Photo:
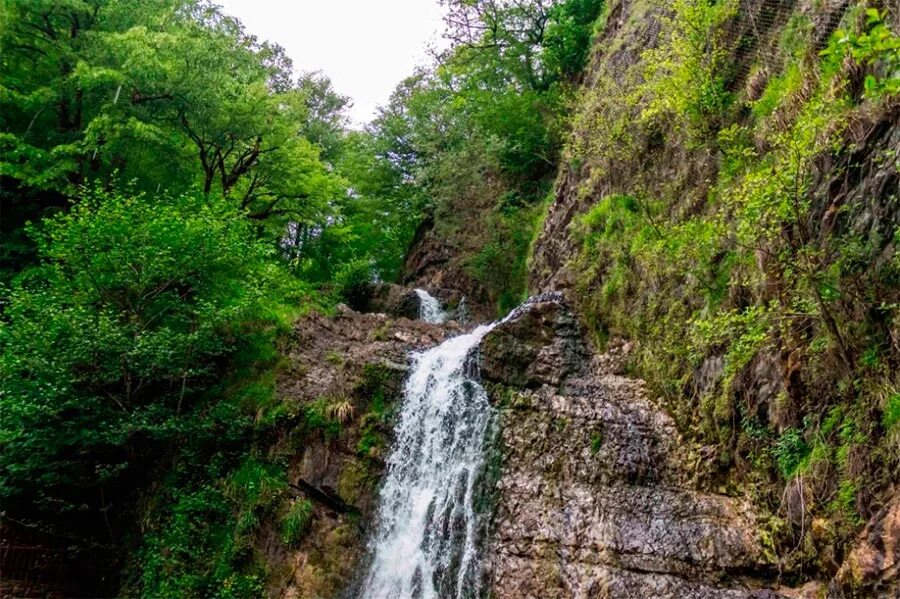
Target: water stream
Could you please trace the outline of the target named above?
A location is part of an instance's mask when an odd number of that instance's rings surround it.
[[[422,289],[414,289],[419,299],[419,317],[426,322],[436,324],[443,324],[447,319],[447,314],[442,308],[438,299],[434,297],[426,291]]]
[[[473,351],[494,327],[514,318],[536,301],[562,301],[560,293],[546,293],[529,299],[500,321],[478,327],[468,333],[451,338],[431,349],[413,354],[411,371],[404,389],[404,395],[379,499],[375,533],[369,543],[370,560],[358,597],[368,599],[478,599],[487,595],[480,551],[489,514],[482,492],[487,490],[484,478],[488,446],[495,434],[495,410],[488,401],[487,393],[479,382]]]
[[[475,505],[476,486],[484,465],[486,444],[490,436],[494,413],[484,389],[471,375],[470,353],[496,324],[479,326],[470,333],[452,338],[429,350],[414,354],[411,373],[405,387],[402,407],[380,497],[376,532],[370,543],[371,561],[359,596],[368,599],[391,599],[476,598],[482,595],[482,566],[478,550],[483,520]]]

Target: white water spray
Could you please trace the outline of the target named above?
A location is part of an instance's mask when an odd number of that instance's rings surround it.
[[[482,325],[470,333],[449,339],[437,347],[414,355],[413,367],[404,391],[404,399],[381,493],[376,532],[370,544],[372,558],[360,595],[368,599],[395,599],[476,598],[482,595],[482,569],[478,548],[482,518],[475,505],[476,487],[484,466],[485,445],[491,433],[494,413],[483,387],[467,375],[467,359],[471,351],[495,325]]]
[[[442,309],[439,301],[425,290],[421,289],[414,289],[419,299],[419,317],[426,322],[436,324],[443,324],[447,319],[447,313]]]

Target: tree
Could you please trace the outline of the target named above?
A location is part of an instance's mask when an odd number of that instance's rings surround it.
[[[115,172],[147,191],[198,187],[206,194],[217,193],[234,201],[253,218],[276,220],[275,230],[291,219],[308,217],[331,202],[344,183],[331,176],[320,159],[316,141],[305,138],[311,122],[327,117],[331,104],[327,79],[318,78],[321,106],[310,100],[309,79],[292,84],[291,64],[280,47],[260,42],[245,33],[240,23],[207,3],[190,0],[154,0],[148,3],[74,0],[65,2],[13,0],[1,43],[10,50],[1,63],[5,89],[0,102],[3,118],[0,139],[5,158],[0,167],[6,187],[21,188],[8,202],[37,201],[20,221],[40,215],[46,206],[39,193],[73,194],[79,185],[91,179],[108,183]],[[342,123],[332,118],[334,128]]]
[[[300,131],[303,137],[309,140],[320,148],[322,160],[333,162],[340,152],[343,135],[349,124],[349,118],[346,111],[351,105],[350,98],[337,93],[328,77],[319,72],[311,72],[300,75],[296,87],[303,99],[307,114]]]
[[[89,190],[67,212],[44,221],[43,230],[32,229],[39,251],[40,264],[19,274],[5,303],[0,328],[0,385],[4,416],[0,425],[0,493],[7,516],[82,537],[89,544],[110,535],[127,508],[130,494],[149,468],[149,462],[164,454],[167,446],[189,434],[210,435],[210,423],[196,417],[204,405],[204,391],[221,372],[224,361],[248,336],[277,322],[282,300],[293,290],[283,271],[271,261],[271,247],[257,240],[251,224],[229,203],[197,194],[148,196]]]

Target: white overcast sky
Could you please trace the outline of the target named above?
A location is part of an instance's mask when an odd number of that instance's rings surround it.
[[[395,86],[413,71],[415,66],[429,62],[428,47],[440,44],[442,27],[441,12],[438,0],[215,0],[227,13],[240,19],[248,32],[262,39],[281,44],[292,60],[296,71],[322,71],[330,78],[338,92],[352,98],[351,118],[358,124],[368,122],[374,115],[375,108],[386,103]]]

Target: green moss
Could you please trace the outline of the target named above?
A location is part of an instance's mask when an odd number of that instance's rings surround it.
[[[390,320],[388,320],[382,324],[372,331],[371,335],[371,339],[375,341],[386,341],[389,337],[390,332],[393,324]]]
[[[856,483],[850,480],[842,480],[839,485],[836,496],[832,501],[829,506],[832,511],[838,512],[856,522],[861,522],[856,505],[858,490]]]
[[[383,365],[375,363],[369,363],[363,367],[363,379],[357,388],[357,393],[365,399],[367,412],[360,418],[360,437],[357,443],[356,450],[361,457],[370,458],[378,458],[382,456],[386,443],[384,431],[389,424],[391,415],[391,387],[396,379],[396,373]]]
[[[341,472],[338,482],[337,491],[340,497],[349,504],[354,504],[359,498],[363,490],[369,487],[371,479],[370,471],[368,465],[358,460],[351,460],[346,464]]]
[[[344,356],[339,352],[331,350],[325,353],[325,360],[333,365],[338,366],[342,366],[344,362]]]
[[[485,432],[484,455],[484,465],[478,476],[474,489],[473,502],[473,509],[479,514],[494,514],[500,494],[497,484],[502,474],[503,460],[503,455],[501,443],[500,426],[495,426],[489,426]]]

